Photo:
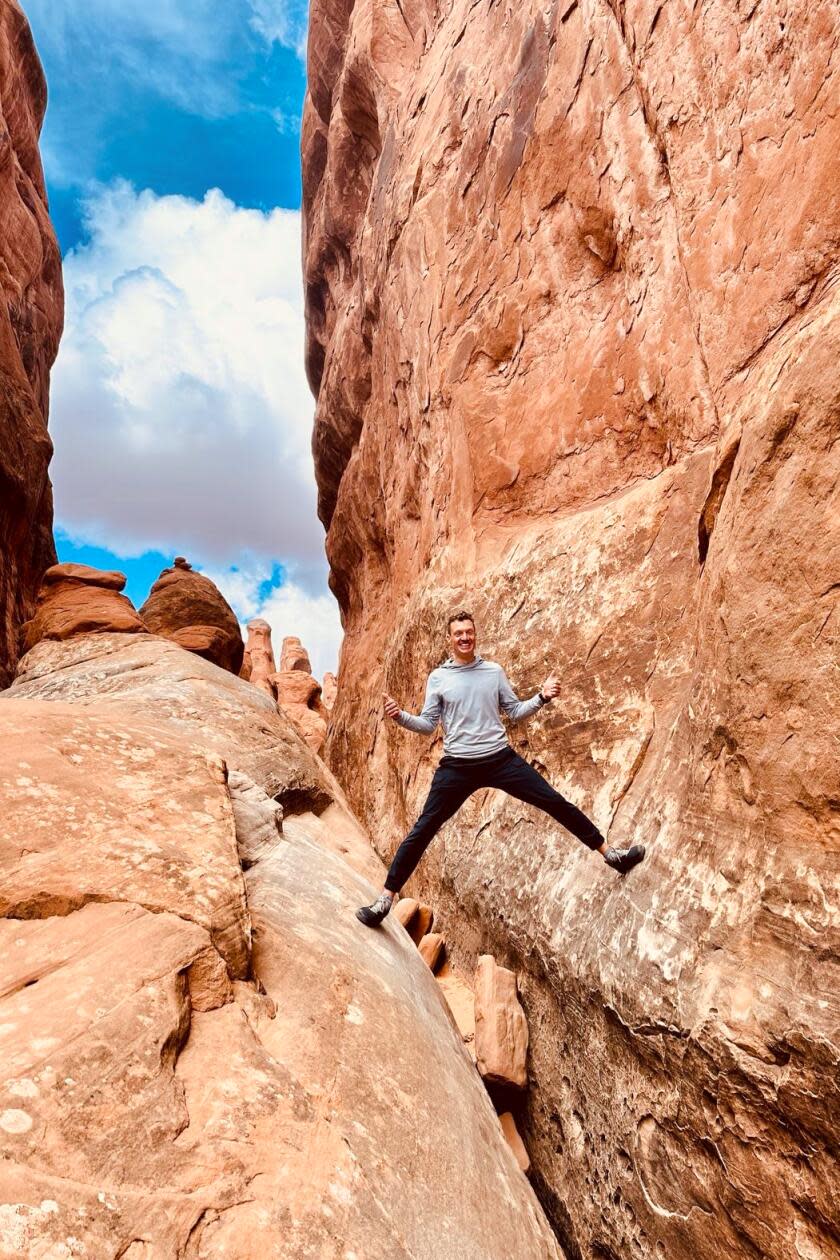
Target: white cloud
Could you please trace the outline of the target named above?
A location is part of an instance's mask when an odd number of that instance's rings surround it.
[[[163,0],[59,0],[26,0],[26,12],[35,29],[41,54],[63,81],[76,82],[84,90],[93,65],[101,70],[103,41],[107,42],[108,70],[99,74],[98,92],[111,92],[114,81],[132,82],[183,108],[208,118],[221,117],[237,109],[239,99],[238,68],[243,43],[251,31],[266,44],[277,42],[305,58],[307,6],[302,0]]]
[[[313,592],[306,589],[293,576],[284,584],[261,597],[260,587],[267,574],[259,564],[247,564],[223,570],[202,566],[201,571],[214,581],[233,608],[243,625],[243,637],[247,638],[246,623],[256,617],[263,617],[272,626],[272,640],[278,665],[283,637],[296,634],[308,650],[314,675],[321,680],[326,671],[336,672],[342,636],[342,630],[335,600],[326,590]]]
[[[90,242],[66,257],[67,329],[53,375],[51,429],[57,449],[52,468],[58,520],[70,533],[127,555],[150,549],[191,553],[224,568],[248,553],[267,561],[277,558],[324,583],[323,532],[317,519],[310,441],[313,404],[304,377],[299,212],[276,209],[269,213],[239,208],[213,190],[201,201],[136,191],[122,182],[99,190],[87,205]]]
[[[40,52],[62,80],[84,87],[83,70],[102,63],[103,41],[107,41],[108,69],[100,77],[99,92],[111,92],[114,81],[135,82],[186,109],[210,117],[224,116],[235,105],[235,86],[222,71],[235,38],[237,21],[244,21],[240,0],[219,5],[215,0],[60,0],[27,0],[26,10],[36,32]]]
[[[251,26],[269,43],[276,42],[297,52],[298,56],[305,59],[306,50],[308,0],[247,0],[252,11]]]
[[[57,450],[51,467],[58,522],[72,536],[127,557],[151,550],[184,554],[215,581],[244,622],[260,614],[272,624],[278,649],[284,635],[297,633],[308,648],[318,676],[337,667],[341,631],[337,605],[327,590],[322,526],[318,520],[310,443],[313,403],[304,377],[299,212],[276,209],[270,213],[241,209],[213,190],[201,201],[136,191],[121,183],[99,190],[87,206],[90,241],[65,258],[66,331],[53,375],[51,429]],[[288,584],[261,596],[279,559],[288,574]]]

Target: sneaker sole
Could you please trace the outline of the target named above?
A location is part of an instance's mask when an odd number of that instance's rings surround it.
[[[643,861],[646,854],[645,846],[641,845],[637,846],[632,846],[631,851],[636,850],[638,855],[634,855],[633,863],[624,871],[620,872],[622,875],[628,873]]]
[[[356,911],[356,918],[366,926],[371,928],[380,926],[386,916],[380,918],[376,916],[369,917],[365,915],[363,908]]]

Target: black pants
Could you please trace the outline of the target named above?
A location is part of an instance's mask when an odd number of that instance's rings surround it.
[[[509,746],[496,754],[482,759],[469,759],[444,756],[436,769],[424,808],[416,823],[399,847],[391,864],[385,883],[386,890],[398,892],[413,872],[427,846],[445,822],[452,817],[471,794],[478,790],[489,788],[499,789],[546,812],[592,850],[598,849],[605,840],[595,826],[581,811],[552,788],[544,778]]]

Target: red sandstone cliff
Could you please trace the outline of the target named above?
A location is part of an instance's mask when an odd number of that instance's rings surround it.
[[[542,1194],[571,1253],[648,1260],[650,1256],[828,1256],[838,1236],[829,1157],[836,1037],[837,660],[840,291],[838,285],[837,7],[826,0],[741,5],[579,2],[313,3],[303,141],[308,370],[317,401],[314,447],[333,583],[346,619],[340,694],[332,716],[328,758],[387,857],[422,800],[437,751],[381,720],[382,689],[417,709],[426,671],[440,659],[442,618],[455,604],[474,607],[487,656],[501,659],[524,695],[555,667],[566,681],[563,698],[513,737],[518,747],[618,841],[648,844],[646,865],[620,883],[529,809],[491,794],[474,799],[429,853],[416,885],[448,916],[447,939],[466,957],[490,946],[520,966],[533,1034],[527,1141]]]
[[[8,684],[18,652],[18,627],[29,616],[42,573],[55,559],[52,532],[52,496],[47,470],[52,448],[47,431],[49,372],[57,351],[62,325],[63,298],[59,250],[48,215],[38,142],[46,101],[46,85],[28,25],[16,0],[0,0],[0,573],[0,687]]]

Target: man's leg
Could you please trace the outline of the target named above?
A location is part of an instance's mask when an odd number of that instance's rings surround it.
[[[439,765],[434,775],[429,793],[422,812],[411,830],[399,846],[389,869],[382,894],[372,906],[359,908],[356,916],[368,926],[376,926],[387,914],[392,901],[413,872],[428,845],[446,821],[454,815],[474,789],[468,773],[459,768]]]
[[[634,845],[628,850],[609,849],[603,836],[593,822],[580,810],[559,793],[531,766],[513,750],[494,775],[490,785],[543,810],[568,830],[589,848],[600,853],[609,866],[623,874],[643,859],[645,851],[643,846]]]

